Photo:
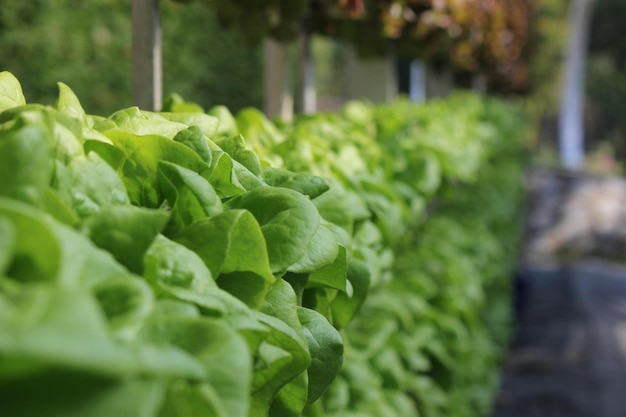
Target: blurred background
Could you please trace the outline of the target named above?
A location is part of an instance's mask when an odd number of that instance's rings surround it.
[[[540,161],[556,164],[558,119],[563,60],[568,36],[568,7],[575,2],[566,0],[451,1],[439,0],[305,0],[283,1],[209,0],[176,2],[165,0],[160,1],[162,26],[163,94],[174,92],[206,108],[221,103],[236,111],[246,106],[264,106],[264,73],[273,70],[267,61],[265,39],[271,37],[285,46],[296,112],[302,110],[299,68],[302,58],[302,34],[309,35],[318,110],[334,109],[350,98],[363,98],[381,102],[406,93],[416,100],[445,95],[456,88],[471,88],[524,102],[533,115],[540,133],[533,145]],[[0,70],[12,71],[22,83],[28,101],[52,104],[57,94],[56,81],[63,81],[72,87],[89,113],[105,115],[131,104],[131,2],[126,0],[55,1],[33,0],[27,2],[5,1],[0,9]],[[592,12],[585,80],[585,145],[590,165],[609,159],[615,162],[609,169],[620,170],[626,155],[626,57],[626,3],[622,0],[596,0]]]

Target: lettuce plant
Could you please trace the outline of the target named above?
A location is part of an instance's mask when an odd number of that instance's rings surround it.
[[[383,107],[354,102],[341,113],[303,116],[291,124],[274,124],[253,108],[233,115],[222,106],[207,111],[178,99],[161,112],[147,112],[132,106],[105,117],[87,114],[70,88],[60,82],[56,105],[27,104],[18,81],[9,72],[0,73],[0,388],[3,411],[14,416],[52,416],[238,417],[467,415],[484,409],[492,391],[476,387],[493,380],[506,329],[506,274],[514,253],[510,245],[516,230],[509,220],[517,214],[520,121],[506,105],[467,94],[421,107],[402,101]]]

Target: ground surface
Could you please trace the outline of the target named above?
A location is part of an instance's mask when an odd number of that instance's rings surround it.
[[[516,335],[504,368],[501,390],[495,401],[492,417],[626,417],[626,265],[582,253],[574,259],[543,258],[540,262],[534,256],[523,260],[516,278],[518,298]],[[545,204],[536,200],[542,190],[532,189],[528,223],[532,226],[534,217],[545,214]],[[548,203],[555,207],[567,200],[555,201],[553,191]],[[560,189],[573,189],[570,179]],[[552,188],[560,181],[553,178],[548,182]]]
[[[585,261],[564,267],[542,267],[524,266],[520,268],[518,279],[522,290],[517,334],[505,367],[501,391],[495,403],[493,417],[626,417],[626,268],[596,261]]]

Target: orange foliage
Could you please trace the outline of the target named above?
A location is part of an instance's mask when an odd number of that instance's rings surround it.
[[[528,73],[525,55],[529,38],[529,22],[532,8],[527,0],[381,0],[377,4],[381,9],[384,36],[393,39],[398,39],[404,48],[426,59],[433,58],[446,61],[459,70],[482,71],[515,89],[524,88],[528,81]]]

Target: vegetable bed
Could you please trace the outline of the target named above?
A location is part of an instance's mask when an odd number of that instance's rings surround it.
[[[3,414],[20,417],[158,416],[162,417],[349,416],[483,416],[488,410],[509,328],[509,276],[514,261],[521,192],[521,141],[525,119],[505,103],[465,93],[418,107],[406,101],[377,106],[354,101],[342,113],[302,116],[292,123],[271,123],[256,109],[245,109],[235,116],[222,106],[207,111],[173,96],[160,114],[129,107],[105,118],[86,114],[70,87],[60,83],[56,105],[26,104],[19,82],[9,72],[0,73],[0,401]]]

